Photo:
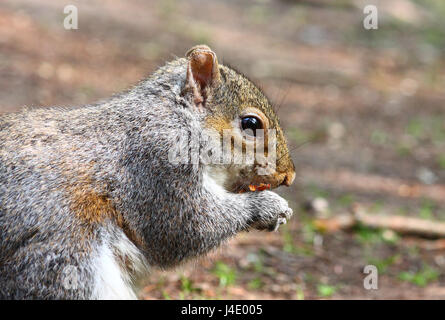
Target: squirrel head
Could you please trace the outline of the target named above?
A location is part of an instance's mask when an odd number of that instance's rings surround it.
[[[230,67],[219,64],[216,54],[206,45],[199,45],[192,48],[186,53],[187,63],[187,71],[186,80],[182,92],[198,110],[204,113],[204,127],[217,133],[217,139],[224,143],[224,137],[230,136],[230,149],[232,153],[245,154],[249,150],[253,151],[254,157],[249,161],[233,162],[221,164],[211,165],[209,170],[228,191],[235,192],[254,190],[258,187],[263,188],[273,188],[283,185],[291,185],[295,177],[295,168],[290,156],[286,140],[275,111],[270,102],[261,90],[246,77]]]

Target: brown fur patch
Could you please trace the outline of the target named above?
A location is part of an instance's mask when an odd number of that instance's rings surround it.
[[[116,216],[116,211],[113,207],[110,200],[106,196],[100,195],[90,190],[79,187],[71,191],[72,195],[72,199],[71,208],[81,220],[85,222],[90,224],[99,223],[103,222],[106,218]]]
[[[91,161],[87,164],[74,164],[69,161],[62,161],[63,174],[70,180],[75,182],[65,190],[69,193],[71,211],[78,217],[80,221],[91,228],[96,224],[104,223],[106,219],[111,219],[117,226],[121,228],[130,241],[134,243],[139,248],[145,248],[144,240],[129,225],[121,213],[117,210],[113,204],[112,199],[105,194],[102,194],[94,190],[101,189],[98,185],[95,188],[91,174],[94,170],[95,161]]]
[[[221,134],[222,135],[223,134],[223,130],[233,130],[233,128],[230,120],[228,120],[225,116],[220,114],[216,114],[206,118],[205,123],[206,121],[206,127],[215,130]]]
[[[116,210],[112,203],[111,199],[105,195],[101,195],[96,192],[91,190],[88,186],[83,185],[70,190],[71,196],[71,209],[81,221],[90,226],[102,223],[108,219],[112,219],[122,229],[125,234],[137,247],[142,248],[145,246],[142,238],[132,229],[131,229],[121,213]]]

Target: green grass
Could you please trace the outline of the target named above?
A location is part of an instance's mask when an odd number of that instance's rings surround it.
[[[296,291],[296,300],[304,300],[305,298],[303,288],[302,290],[301,286],[297,286]]]
[[[312,242],[313,244],[313,238],[315,234],[314,228],[311,222],[302,220],[302,232],[304,244],[297,245],[297,243],[291,230],[286,226],[283,227],[281,232],[283,239],[283,251],[293,254],[299,254],[307,256],[313,255]]]
[[[418,119],[415,119],[410,121],[406,128],[406,132],[410,135],[417,139],[424,137],[425,133],[425,128],[423,122]]]
[[[434,218],[434,211],[436,207],[436,205],[430,200],[424,199],[422,202],[422,204],[419,213],[419,217],[425,219],[430,219]]]
[[[316,234],[316,229],[312,221],[311,221],[303,224],[302,228],[303,234],[303,241],[308,244],[312,245]]]
[[[187,295],[193,292],[197,291],[197,290],[193,285],[193,284],[192,280],[185,276],[181,276],[180,280],[181,282],[181,293],[184,293],[182,294]]]
[[[257,277],[249,281],[248,286],[249,289],[256,290],[260,289],[265,285],[260,277]]]
[[[430,116],[425,118],[419,119],[414,119],[410,121],[405,127],[405,133],[414,138],[417,143],[420,140],[427,141],[434,144],[442,144],[445,140],[445,119],[440,116]]]
[[[172,299],[170,295],[164,290],[162,291],[162,295],[165,300],[170,300]]]
[[[409,282],[418,286],[423,287],[432,282],[437,280],[439,276],[439,272],[435,269],[427,265],[424,265],[421,270],[417,271],[419,272],[406,271],[399,273],[398,277],[400,280]]]
[[[392,244],[396,243],[399,239],[399,238],[395,232],[393,237],[389,237],[385,235],[385,230],[381,229],[376,229],[367,227],[362,225],[357,225],[354,229],[356,235],[356,239],[363,244],[376,244],[385,243]]]
[[[398,155],[404,157],[412,155],[412,147],[408,145],[405,143],[399,143],[396,148]]]
[[[356,236],[359,242],[364,243],[371,243],[373,244],[382,242],[381,232],[382,231],[375,229],[370,228],[360,225],[355,228]]]
[[[400,255],[397,254],[384,259],[382,259],[372,258],[368,259],[368,263],[372,265],[376,266],[377,270],[378,270],[379,274],[383,274],[387,272],[388,268],[392,265],[398,260],[400,259]]]
[[[282,227],[283,246],[283,251],[290,253],[296,253],[297,251],[296,247],[294,243],[294,239],[288,227],[286,225],[283,229]]]
[[[226,287],[232,285],[236,282],[236,274],[235,270],[226,264],[220,261],[217,261],[212,271],[212,273],[219,279],[219,283],[220,287]]]
[[[336,293],[337,289],[337,287],[335,286],[324,284],[318,284],[317,288],[317,292],[318,296],[325,298],[331,297],[332,295]]]

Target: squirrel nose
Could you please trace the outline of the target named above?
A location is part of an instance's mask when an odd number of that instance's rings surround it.
[[[295,179],[295,177],[296,175],[294,171],[293,172],[287,173],[281,184],[282,185],[290,186],[293,182]]]

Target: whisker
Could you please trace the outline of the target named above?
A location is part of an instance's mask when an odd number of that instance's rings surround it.
[[[275,112],[278,113],[278,112],[283,105],[286,100],[288,95],[290,91],[291,84],[289,83],[288,83],[283,95],[282,96],[280,101],[279,104],[277,104],[275,108]]]
[[[283,155],[278,159],[276,160],[277,162],[279,161],[285,156],[289,155],[291,152],[296,150],[316,140],[314,139],[316,138],[311,138],[313,139],[309,139],[290,149]]]

